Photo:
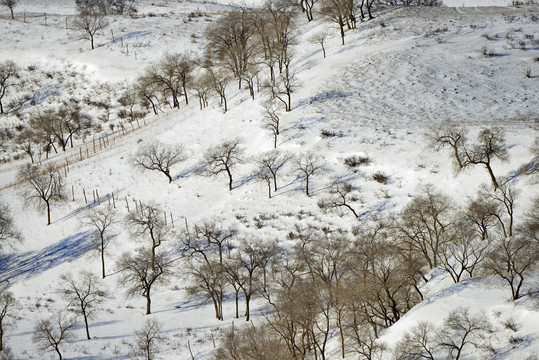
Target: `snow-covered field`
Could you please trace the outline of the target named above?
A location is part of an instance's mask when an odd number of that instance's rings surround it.
[[[378,216],[399,212],[428,183],[451,197],[458,206],[466,203],[490,177],[480,165],[455,174],[450,151],[436,152],[425,137],[429,130],[450,119],[468,127],[471,139],[484,127],[504,129],[510,161],[493,163],[494,171],[501,177],[509,176],[536,156],[532,149],[539,135],[539,10],[536,5],[511,7],[508,1],[453,1],[441,8],[378,8],[375,18],[346,33],[346,44],[341,46],[338,30],[319,16],[310,24],[299,14],[292,67],[297,79],[290,112],[282,113],[278,149],[295,154],[310,150],[326,158],[324,173],[312,177],[312,197],[305,196],[302,179],[288,166],[280,176],[281,188],[269,200],[265,183],[253,180],[254,163],[249,159],[274,147],[270,133],[261,127],[264,93],[257,93],[252,101],[247,90],[229,89],[229,111],[223,113],[217,95],[211,95],[209,107],[201,111],[193,93],[189,105],[146,118],[134,131],[119,137],[88,159],[77,161],[78,155],[94,147],[92,138],[47,160],[61,165],[70,158],[66,179],[70,201],[52,207],[52,224],[47,227],[45,215],[23,204],[20,185],[15,185],[17,168],[29,162],[28,157],[0,164],[0,198],[9,206],[25,240],[0,260],[0,283],[14,293],[21,305],[15,324],[3,337],[18,359],[55,358],[55,352],[41,352],[31,340],[35,322],[64,310],[67,304],[59,282],[60,275],[85,269],[100,275],[99,260],[88,251],[91,228],[80,223],[86,208],[109,206],[107,196],[114,194],[117,211],[124,217],[136,202],[155,203],[174,219],[175,232],[209,218],[218,218],[224,225],[237,227],[244,238],[283,242],[297,223],[349,230]],[[96,50],[90,51],[88,41],[76,40],[74,31],[65,27],[75,12],[74,2],[19,0],[13,22],[5,6],[0,8],[0,61],[13,60],[22,67],[35,66],[41,71],[69,69],[82,86],[60,87],[56,99],[73,95],[83,97],[87,88],[99,102],[114,99],[129,82],[166,53],[204,53],[204,29],[223,13],[236,9],[241,2],[141,1],[137,18],[112,17],[110,27],[96,37]],[[484,276],[454,284],[445,273],[435,270],[423,290],[427,297],[384,334],[380,339],[391,347],[419,321],[428,320],[438,327],[450,311],[466,305],[474,315],[482,311],[497,328],[492,345],[499,351],[490,358],[533,359],[539,358],[539,274],[526,281],[523,298],[512,302],[509,287],[496,277]],[[162,246],[174,255],[175,276],[152,292],[152,317],[160,322],[166,338],[158,359],[192,359],[209,359],[224,330],[244,319],[234,319],[234,298],[225,301],[223,322],[215,320],[212,305],[187,295],[177,237],[173,235]],[[65,359],[128,359],[135,332],[146,322],[144,298],[126,297],[114,259],[142,245],[121,222],[112,229],[115,236],[107,252],[107,276],[102,283],[108,294],[90,325],[92,340],[86,340],[82,321],[75,329],[75,339],[60,346]],[[202,177],[197,172],[207,147],[234,137],[242,138],[246,160],[235,169],[233,191],[228,191],[225,177]],[[153,141],[184,145],[188,159],[172,168],[174,181],[170,185],[162,174],[140,171],[132,166],[132,156],[140,146]],[[322,213],[318,205],[335,179],[345,179],[357,188],[358,200],[352,204],[361,215],[359,220],[344,211]],[[534,211],[531,200],[539,195],[536,177],[523,176],[515,181],[520,192],[515,208],[515,219]],[[350,155],[368,156],[371,162],[353,173],[342,161]],[[307,40],[322,28],[330,32],[325,44],[327,57],[323,59],[320,47]],[[512,318],[520,325],[516,334],[525,340],[512,348],[507,339],[514,334],[502,324]],[[329,359],[341,358],[336,332],[327,353]],[[0,126],[15,126],[20,121],[10,114],[0,117]],[[253,309],[255,323],[266,303],[258,298]],[[371,179],[378,171],[390,177],[386,185]],[[100,93],[91,86],[109,82],[111,91]],[[484,358],[488,355],[468,350],[466,359]],[[44,81],[48,89],[61,82],[57,77]],[[94,190],[98,191],[102,204],[92,203]],[[8,93],[6,103],[18,94]],[[492,56],[482,54],[485,47]],[[91,204],[85,203],[83,190]]]

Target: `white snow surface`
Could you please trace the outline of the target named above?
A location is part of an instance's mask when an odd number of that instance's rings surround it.
[[[297,87],[292,100],[292,111],[282,115],[282,129],[277,148],[294,153],[310,150],[325,156],[328,166],[323,174],[313,177],[313,197],[305,197],[301,181],[291,169],[285,171],[280,190],[268,200],[265,185],[251,180],[254,165],[247,162],[236,169],[234,191],[228,191],[225,177],[207,178],[194,174],[205,149],[225,138],[241,137],[249,157],[272,148],[271,134],[261,128],[262,92],[253,101],[246,90],[231,89],[228,112],[224,113],[213,95],[209,107],[201,111],[193,93],[189,105],[146,118],[136,130],[116,139],[107,149],[97,149],[95,156],[72,163],[87,147],[92,154],[92,139],[48,160],[59,164],[70,158],[67,188],[73,187],[76,200],[52,207],[53,222],[49,227],[43,214],[22,204],[19,185],[13,185],[18,167],[29,162],[29,158],[0,164],[0,196],[10,207],[25,241],[0,261],[0,282],[16,295],[22,305],[15,325],[4,338],[18,359],[49,359],[57,355],[39,350],[32,340],[34,322],[64,310],[66,303],[58,289],[59,275],[87,269],[99,274],[99,260],[87,253],[90,229],[80,225],[79,217],[87,207],[108,206],[107,194],[114,194],[119,212],[126,215],[126,201],[156,202],[174,217],[176,226],[216,217],[263,241],[282,240],[298,221],[351,229],[358,221],[347,213],[322,213],[316,204],[335,178],[345,178],[359,188],[359,201],[354,204],[366,223],[373,215],[399,211],[427,183],[452,196],[457,204],[465,204],[489,178],[484,168],[476,167],[455,175],[449,152],[437,152],[424,140],[427,130],[451,118],[468,126],[472,135],[487,125],[504,128],[511,161],[494,164],[496,173],[506,177],[534,157],[530,150],[539,134],[539,11],[537,6],[510,7],[507,0],[446,0],[447,8],[382,8],[375,11],[375,19],[358,24],[358,29],[346,32],[346,44],[342,47],[337,29],[318,18],[310,24],[300,15],[292,68],[297,74]],[[145,67],[169,52],[200,54],[204,51],[203,29],[221,14],[243,4],[238,1],[140,1],[138,18],[112,17],[110,27],[97,37],[95,51],[66,26],[76,11],[72,1],[42,1],[20,0],[15,10],[16,20],[10,21],[5,7],[0,7],[0,61],[11,59],[23,67],[35,65],[43,69],[65,69],[84,74],[89,84],[111,82],[113,91],[96,95],[100,101],[115,97],[125,83],[139,76]],[[513,303],[508,286],[494,277],[479,277],[454,284],[442,273],[434,272],[424,291],[427,297],[380,338],[391,348],[411,326],[425,319],[439,326],[450,311],[464,305],[473,313],[483,312],[498,329],[494,346],[502,350],[491,358],[525,359],[539,356],[538,274],[524,285],[531,294]],[[114,257],[141,246],[121,224],[114,229],[116,236],[108,252],[108,276],[102,281],[110,294],[91,323],[92,340],[86,340],[82,323],[75,331],[76,339],[61,346],[66,359],[127,359],[134,333],[146,320],[143,297],[128,298],[119,284]],[[159,359],[190,359],[188,340],[196,360],[208,359],[214,350],[212,344],[232,322],[243,323],[233,318],[233,299],[226,300],[223,323],[215,320],[212,306],[187,296],[184,280],[178,277],[152,292],[153,317],[161,323],[167,339]],[[163,175],[136,170],[129,161],[138,147],[153,140],[185,146],[189,159],[173,168],[174,180],[170,185]],[[531,199],[539,195],[537,179],[523,177],[516,180],[520,191],[516,217],[530,210]],[[527,340],[515,349],[508,345],[509,330],[501,325],[509,318],[521,324],[518,335]],[[343,163],[344,157],[356,154],[370,156],[372,163],[353,173]],[[306,40],[319,29],[329,30],[325,60],[319,47]],[[83,189],[91,203],[93,190],[98,190],[103,204],[84,204]],[[340,359],[338,338],[332,341],[328,359]],[[387,186],[371,180],[377,170],[390,176]],[[264,308],[264,302],[257,299],[253,310],[255,322]],[[510,45],[529,39],[528,34],[534,38],[525,51]],[[469,349],[464,358],[479,359],[488,356]],[[0,119],[0,125],[18,123],[11,114]],[[329,130],[343,135],[324,139],[320,131]],[[482,47],[495,52],[496,56],[484,57]],[[173,240],[163,245],[174,252]],[[176,261],[179,274],[183,263]],[[189,19],[191,12],[202,15]],[[524,77],[528,68],[533,76]],[[21,19],[27,9],[26,22]]]

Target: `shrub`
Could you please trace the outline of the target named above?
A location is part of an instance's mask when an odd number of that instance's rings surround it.
[[[344,159],[344,164],[351,168],[357,167],[360,165],[367,165],[371,163],[371,159],[367,156],[353,155]]]
[[[372,178],[377,182],[385,185],[389,183],[389,176],[379,171],[374,174],[373,174]]]

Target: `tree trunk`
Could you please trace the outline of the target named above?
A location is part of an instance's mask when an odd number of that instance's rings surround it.
[[[169,184],[172,183],[172,179],[173,180],[170,174],[168,173],[170,172],[164,172],[164,173],[167,177],[169,180]]]
[[[89,330],[88,320],[86,312],[83,309],[83,315],[85,324],[85,328],[88,341],[89,340],[91,339],[90,335]]]
[[[0,351],[4,350],[3,349],[3,324],[0,324]]]
[[[57,353],[59,357],[59,360],[62,360],[63,358],[58,346],[57,344],[54,348],[55,348],[55,350]]]
[[[151,313],[151,302],[150,293],[148,289],[147,295],[145,295],[147,301],[146,302],[146,315],[152,314]]]
[[[306,193],[307,196],[310,197],[309,190],[309,175],[306,175],[306,185],[305,189]]]
[[[489,163],[485,163],[485,165],[488,171],[492,182],[494,186],[494,191],[496,191],[497,190],[499,185],[498,184],[492,169]]]
[[[233,187],[232,188],[233,182],[233,180],[231,172],[229,168],[230,167],[226,167],[226,171],[228,175],[229,179],[229,191],[232,191]]]
[[[14,20],[15,19],[14,16],[13,8],[10,8],[11,15],[11,19]]]
[[[339,23],[341,36],[342,44],[344,47],[345,43],[345,39],[344,24],[341,20]]]
[[[249,321],[250,319],[250,300],[251,294],[246,292],[244,292],[245,296],[246,308],[245,317],[246,315],[246,321]]]
[[[101,239],[101,254],[102,272],[102,278],[104,279],[106,275],[105,266],[105,262],[104,247],[104,240],[102,236]]]
[[[183,88],[184,96],[186,104],[187,106],[188,104],[188,97],[185,84],[183,84]]]
[[[47,217],[47,226],[51,224],[50,208],[50,204],[49,201],[46,201]]]
[[[239,318],[239,290],[236,290],[235,293],[235,317],[238,318]]]
[[[94,50],[94,40],[92,35],[91,40],[91,49]]]

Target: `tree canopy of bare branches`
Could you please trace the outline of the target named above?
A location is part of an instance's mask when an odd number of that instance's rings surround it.
[[[50,212],[52,203],[65,200],[64,187],[63,179],[59,173],[52,165],[42,166],[28,164],[20,169],[18,173],[18,179],[26,184],[23,193],[24,201],[29,205],[33,205],[40,209],[45,210],[47,215],[47,225],[51,225],[51,219]]]
[[[310,196],[309,188],[310,182],[310,178],[325,168],[325,162],[323,158],[311,152],[306,152],[308,153],[301,154],[294,159],[294,165],[297,171],[301,173],[304,177],[305,183],[305,192],[307,196]]]
[[[401,240],[402,246],[421,254],[428,263],[430,268],[434,268],[438,265],[439,253],[443,245],[451,240],[449,228],[453,221],[453,208],[449,197],[437,192],[428,185],[424,190],[424,195],[417,196],[411,202],[402,212],[400,218],[396,224],[401,236]]]
[[[2,104],[2,100],[4,97],[8,88],[13,86],[16,84],[15,80],[19,75],[19,68],[12,60],[8,60],[0,63],[0,114],[4,114],[4,109]]]
[[[154,286],[165,282],[170,272],[170,263],[168,259],[165,255],[158,254],[152,259],[152,255],[151,251],[144,249],[139,249],[135,254],[125,253],[121,256],[117,263],[119,269],[121,269],[121,276],[119,281],[120,285],[125,287],[129,296],[141,295],[146,298],[146,315],[151,314],[151,291]]]
[[[166,176],[171,184],[173,180],[170,168],[181,161],[185,160],[184,149],[182,146],[168,145],[161,143],[153,142],[140,146],[133,159],[133,162],[136,167],[146,170],[158,171],[162,173]]]
[[[105,261],[105,251],[112,238],[109,233],[111,227],[118,222],[116,213],[109,205],[109,207],[89,209],[81,220],[81,224],[91,226],[95,231],[95,232],[92,238],[92,242],[93,248],[100,254],[101,262],[102,278],[106,278]]]
[[[74,311],[77,314],[82,316],[84,321],[87,339],[91,340],[89,329],[89,320],[91,320],[95,314],[97,304],[101,303],[104,294],[99,285],[98,281],[91,272],[85,271],[80,271],[77,279],[71,274],[63,274],[60,278],[62,282],[62,293],[68,297],[69,297],[69,302],[68,307]]]
[[[94,50],[94,40],[95,36],[99,31],[104,29],[108,27],[109,23],[104,14],[94,13],[86,13],[81,13],[73,20],[72,25],[75,30],[80,32],[79,39],[84,40],[89,40],[91,44],[91,49]]]
[[[164,220],[164,212],[157,204],[149,204],[145,205],[141,204],[139,211],[129,213],[126,218],[126,222],[134,236],[140,239],[148,237],[151,242],[151,256],[150,256],[152,267],[154,267],[157,257],[156,250],[167,238],[169,229]]]
[[[161,325],[159,323],[156,319],[148,319],[142,328],[135,331],[135,335],[136,339],[134,344],[132,346],[133,355],[135,355],[137,359],[148,360],[156,359],[155,355],[159,352],[160,344],[167,338],[162,333]]]
[[[15,227],[11,213],[7,205],[0,201],[0,254],[4,252],[5,248],[13,247],[15,243],[22,240],[22,236],[18,229]]]
[[[12,325],[12,321],[15,315],[14,312],[20,306],[13,293],[9,291],[5,290],[0,293],[0,352],[4,350],[4,335],[7,328]]]
[[[245,73],[253,61],[258,44],[255,38],[249,11],[243,9],[236,13],[230,13],[218,20],[213,26],[208,29],[207,34],[208,44],[207,51],[210,57],[216,61],[219,66],[227,68],[235,77],[238,81],[238,85],[240,90]]]
[[[37,322],[34,328],[34,334],[32,339],[34,343],[38,344],[43,351],[50,350],[56,352],[59,357],[59,360],[63,359],[60,349],[60,344],[71,341],[74,337],[72,333],[75,323],[73,319],[65,319],[60,312],[57,316],[41,320]]]
[[[206,167],[202,169],[202,174],[209,176],[216,176],[222,173],[226,173],[229,180],[229,191],[232,191],[233,185],[232,169],[238,164],[244,162],[243,157],[244,149],[242,146],[243,140],[239,138],[226,140],[215,146],[208,149],[204,154],[204,160]]]

